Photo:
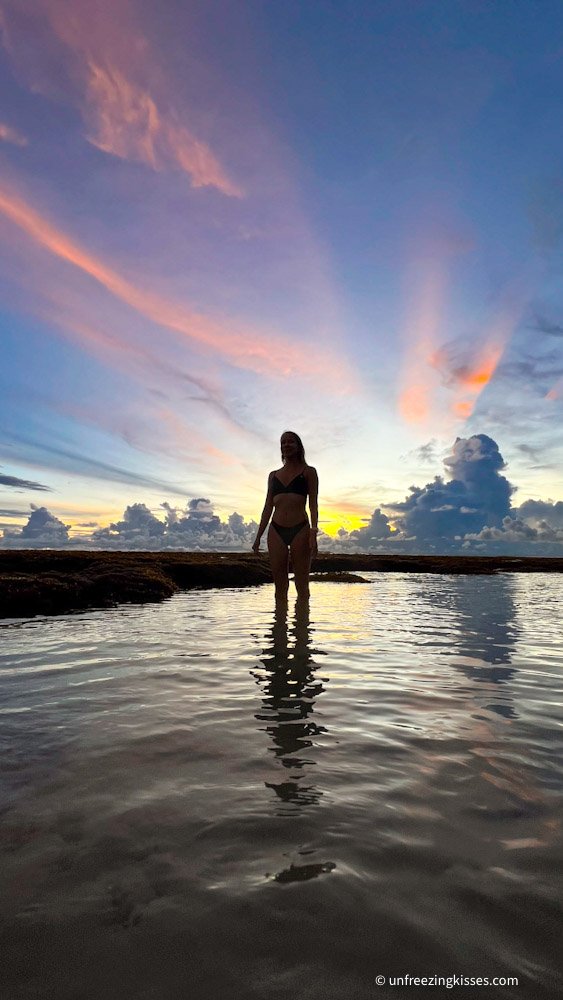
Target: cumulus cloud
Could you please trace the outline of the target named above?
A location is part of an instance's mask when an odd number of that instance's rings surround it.
[[[255,521],[245,522],[241,515],[235,512],[224,522],[214,513],[211,501],[207,498],[198,497],[190,500],[183,510],[164,502],[160,505],[166,517],[161,521],[145,504],[137,503],[127,507],[122,520],[93,532],[92,543],[101,548],[132,549],[223,550],[249,550],[256,534],[257,526]]]
[[[496,442],[486,434],[477,434],[465,439],[457,438],[444,461],[447,477],[437,476],[424,486],[412,486],[404,501],[376,507],[365,527],[349,532],[342,527],[333,538],[319,531],[319,551],[397,553],[458,553],[563,556],[563,501],[528,500],[518,507],[511,507],[511,498],[516,489],[503,474],[506,466]],[[122,519],[86,535],[69,536],[67,527],[44,507],[33,507],[27,525],[22,529],[4,528],[1,546],[9,548],[39,546],[111,549],[121,550],[250,551],[257,529],[255,520],[247,521],[236,510],[224,521],[216,514],[210,498],[194,497],[181,509],[163,501],[156,513],[140,501],[126,507]]]
[[[522,504],[516,510],[517,515],[526,523],[537,528],[540,524],[544,523],[556,529],[563,529],[563,501],[559,501],[555,503],[549,501],[533,500],[528,500]]]
[[[142,503],[135,503],[127,507],[121,521],[111,523],[109,527],[97,529],[93,534],[93,538],[100,541],[104,540],[111,541],[119,537],[125,544],[134,543],[140,539],[150,541],[161,538],[165,530],[165,524],[154,516],[146,505]]]
[[[521,518],[510,516],[506,516],[500,527],[487,527],[475,534],[469,534],[464,538],[463,548],[494,554],[542,555],[550,556],[557,554],[563,555],[563,528],[555,529],[545,521],[540,521],[537,527],[533,527]]]
[[[24,547],[40,547],[45,546],[56,547],[63,546],[68,542],[70,525],[66,525],[45,507],[37,507],[31,504],[32,510],[27,523],[21,530],[18,536],[24,543]]]
[[[448,482],[439,476],[423,487],[412,486],[405,501],[386,506],[395,516],[395,525],[399,532],[399,538],[413,537],[422,543],[441,539],[453,542],[456,537],[479,531],[486,526],[500,525],[510,509],[510,497],[515,489],[500,472],[506,466],[496,444],[488,435],[481,434],[465,439],[457,438],[450,455],[445,458],[444,465],[452,478]]]
[[[361,548],[370,548],[373,542],[377,542],[390,537],[391,533],[391,529],[388,517],[382,513],[380,508],[376,508],[371,516],[369,523],[366,527],[350,532],[348,537]]]
[[[503,474],[506,466],[496,442],[486,434],[478,434],[466,439],[458,438],[443,463],[449,478],[438,476],[424,486],[413,486],[404,501],[385,505],[388,517],[376,508],[368,527],[352,532],[340,531],[330,548],[345,551],[371,551],[383,553],[490,553],[563,556],[563,502],[527,501],[517,508],[511,507],[511,499],[516,489]]]

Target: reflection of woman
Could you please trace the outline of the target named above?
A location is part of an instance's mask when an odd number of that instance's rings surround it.
[[[315,676],[317,664],[313,656],[325,655],[323,650],[313,648],[309,604],[305,601],[297,601],[293,626],[288,629],[287,604],[276,604],[272,629],[266,635],[266,642],[259,661],[263,668],[252,672],[262,690],[262,704],[254,716],[260,724],[260,730],[268,734],[272,742],[269,749],[281,770],[274,772],[273,779],[265,783],[283,803],[289,803],[292,808],[302,808],[317,803],[322,793],[309,780],[315,776],[310,767],[316,767],[317,761],[311,758],[311,748],[318,745],[317,738],[328,731],[315,720],[316,699],[326,690],[321,680]]]
[[[309,575],[312,556],[317,553],[318,487],[318,477],[314,467],[307,465],[302,441],[295,432],[285,431],[280,439],[283,467],[269,474],[266,500],[256,538],[252,548],[258,554],[261,538],[275,507],[275,517],[272,521],[268,533],[267,542],[277,601],[287,601],[289,582],[289,553],[291,557],[298,598],[309,599]],[[310,527],[306,512],[306,501],[308,495],[312,524]]]

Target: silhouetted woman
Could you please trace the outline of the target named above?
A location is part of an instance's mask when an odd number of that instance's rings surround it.
[[[259,552],[260,540],[275,508],[275,514],[268,531],[267,541],[270,561],[275,585],[276,601],[287,601],[289,582],[289,554],[291,558],[298,598],[309,599],[309,576],[312,557],[317,554],[318,490],[318,476],[315,468],[306,464],[303,442],[295,432],[285,431],[280,440],[283,467],[269,474],[266,500],[256,538],[252,548],[255,553]],[[311,517],[311,527],[306,512],[307,495]]]

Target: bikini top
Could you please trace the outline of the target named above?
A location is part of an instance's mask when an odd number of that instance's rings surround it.
[[[303,472],[294,477],[294,479],[285,486],[274,473],[273,477],[272,496],[274,496],[280,493],[295,493],[307,497],[308,493],[308,485],[303,473]]]

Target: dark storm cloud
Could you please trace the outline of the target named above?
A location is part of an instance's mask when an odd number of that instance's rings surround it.
[[[51,488],[43,484],[18,478],[0,473],[0,486],[5,486],[18,489],[29,489],[39,491],[52,491]]]

